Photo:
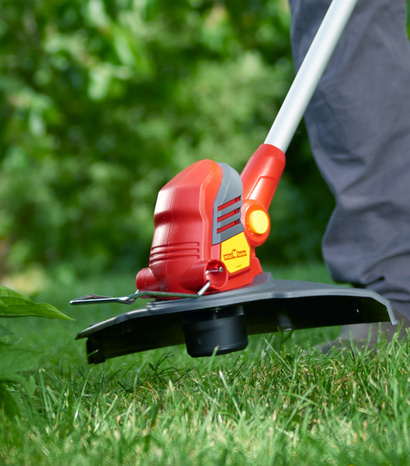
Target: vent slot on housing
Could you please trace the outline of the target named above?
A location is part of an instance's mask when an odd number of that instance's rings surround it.
[[[244,231],[243,225],[240,220],[241,216],[242,196],[242,182],[239,174],[231,167],[224,163],[220,163],[223,173],[222,181],[216,197],[213,212],[212,244],[218,244]]]

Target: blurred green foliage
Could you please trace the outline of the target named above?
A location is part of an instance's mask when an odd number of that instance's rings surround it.
[[[289,12],[286,0],[174,0],[2,0],[0,4],[0,222],[0,275],[24,269],[35,263],[49,267],[61,263],[68,264],[79,274],[118,268],[137,270],[146,264],[153,230],[152,215],[158,190],[179,171],[195,161],[204,158],[227,162],[239,171],[264,139],[294,75],[289,39]],[[320,258],[320,242],[333,202],[313,162],[305,133],[301,127],[288,152],[288,166],[271,209],[273,229],[268,242],[259,253],[265,262],[282,263]]]
[[[3,410],[7,416],[12,417],[19,413],[19,407],[17,402],[12,395],[12,391],[8,389],[8,385],[18,383],[26,384],[25,380],[19,373],[31,369],[39,354],[35,352],[16,346],[11,345],[3,340],[4,337],[8,337],[14,333],[0,323],[0,414]],[[13,318],[32,317],[40,317],[54,319],[73,320],[54,307],[49,304],[43,303],[35,303],[27,297],[8,288],[0,285],[0,317],[8,320]]]

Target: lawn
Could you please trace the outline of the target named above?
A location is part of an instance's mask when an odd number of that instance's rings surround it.
[[[121,295],[133,292],[133,278],[128,275],[95,277],[78,283],[61,274],[53,281],[46,276],[34,299],[51,303],[77,320],[73,322],[40,319],[14,320],[6,325],[16,333],[9,338],[15,344],[41,352],[36,368],[25,374],[26,384],[9,386],[22,411],[15,419],[0,418],[0,463],[5,465],[60,464],[91,465],[95,464],[210,465],[283,465],[287,464],[308,465],[318,464],[353,465],[410,465],[410,377],[409,368],[410,338],[405,341],[382,342],[376,351],[355,352],[334,350],[326,356],[309,350],[314,344],[337,335],[338,328],[317,329],[283,334],[252,336],[246,351],[216,357],[193,359],[187,356],[184,345],[121,357],[96,366],[87,366],[83,341],[74,341],[76,333],[92,323],[128,311],[129,307],[114,305],[70,308],[67,303],[71,298],[91,292]],[[330,281],[322,265],[274,269],[276,278]],[[15,279],[22,292],[30,284]]]

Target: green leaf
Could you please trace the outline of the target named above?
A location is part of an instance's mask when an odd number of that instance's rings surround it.
[[[0,338],[13,334],[13,332],[9,330],[4,326],[0,324]]]
[[[12,418],[20,413],[18,405],[13,397],[4,385],[0,383],[0,409],[10,418]]]
[[[4,286],[0,286],[0,317],[24,317],[31,316],[49,318],[70,320],[74,320],[63,313],[51,305],[44,303],[35,303],[25,296]]]
[[[13,346],[2,343],[0,343],[0,382],[12,382],[23,383],[25,379],[18,375],[19,372],[30,370],[35,368],[41,353],[34,351]]]

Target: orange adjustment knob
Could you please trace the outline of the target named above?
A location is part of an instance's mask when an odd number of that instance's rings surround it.
[[[267,214],[262,210],[255,210],[250,214],[249,221],[249,226],[252,232],[259,235],[265,234],[269,228],[269,218]]]

